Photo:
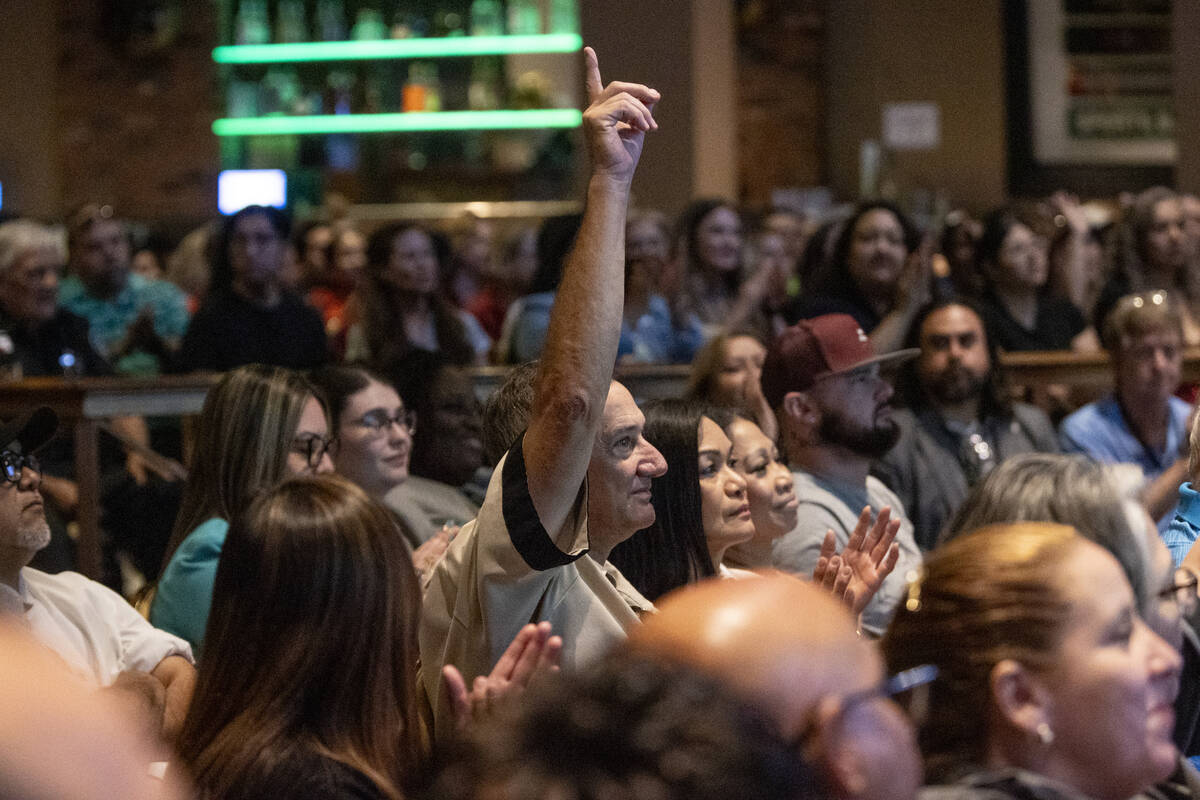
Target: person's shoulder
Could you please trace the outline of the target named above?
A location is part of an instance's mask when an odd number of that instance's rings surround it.
[[[320,330],[323,337],[325,328],[320,312],[306,301],[304,297],[292,290],[286,290],[281,297],[283,301],[280,305],[280,309],[284,310],[287,314],[293,315],[299,320]]]
[[[242,306],[237,295],[229,289],[216,289],[209,292],[200,303],[192,319],[192,327],[213,320],[219,320],[224,318],[233,310]]]
[[[1176,396],[1171,396],[1168,401],[1171,417],[1175,421],[1182,421],[1186,422],[1190,415],[1192,410],[1192,405]]]
[[[318,797],[328,800],[381,800],[386,796],[368,776],[358,769],[332,759],[326,759],[323,768],[312,773],[302,787],[304,791],[299,792],[297,796]]]
[[[871,325],[872,312],[854,298],[839,294],[819,292],[796,302],[793,308],[791,316],[798,320],[809,319],[828,314],[837,313],[847,314],[855,318],[859,325],[865,328]]]
[[[108,587],[77,572],[67,571],[50,574],[28,567],[21,569],[21,577],[30,594],[41,602],[60,609],[70,608],[105,607],[114,600],[119,600],[124,604],[124,599]]]
[[[60,280],[58,291],[60,304],[66,305],[73,304],[83,299],[86,294],[86,290],[82,283],[76,275],[67,275]]]
[[[905,516],[902,502],[896,494],[874,475],[868,475],[866,482],[867,493],[872,505],[876,509],[885,505],[890,506],[897,515],[903,517]]]
[[[87,318],[78,313],[59,305],[52,320],[52,324],[61,330],[73,332],[84,331],[86,335],[89,326]]]
[[[148,300],[154,302],[177,302],[182,303],[186,302],[186,297],[182,289],[170,281],[150,278],[134,273],[129,276],[129,286],[140,300]]]
[[[1083,432],[1101,427],[1109,427],[1111,415],[1110,411],[1114,404],[1111,398],[1103,398],[1087,404],[1081,407],[1064,418],[1060,426],[1063,432]]]
[[[1033,404],[1019,401],[1015,401],[1012,405],[1012,416],[1023,424],[1035,424],[1040,426],[1044,425],[1052,429],[1053,425],[1048,414],[1041,408]]]
[[[30,588],[64,588],[87,589],[98,587],[106,591],[111,591],[101,584],[77,572],[71,571],[64,571],[56,573],[49,573],[38,570],[32,567],[24,567],[21,571],[21,577]]]
[[[824,532],[827,518],[837,518],[842,512],[849,513],[847,506],[836,494],[821,485],[812,474],[800,469],[793,468],[792,471],[795,493],[802,510],[795,530],[819,528]]]
[[[180,544],[176,554],[179,559],[184,560],[206,559],[214,555],[219,556],[228,531],[228,522],[220,518],[212,518],[200,524],[189,533]]]
[[[326,800],[382,800],[385,796],[376,784],[361,770],[330,757],[314,753],[294,754],[280,762],[264,782],[263,789],[276,796],[311,797]]]

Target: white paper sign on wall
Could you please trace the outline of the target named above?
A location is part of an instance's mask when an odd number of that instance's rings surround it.
[[[887,148],[893,150],[925,150],[936,149],[940,144],[940,109],[936,103],[928,102],[903,102],[884,104],[882,114],[882,128],[884,144]]]

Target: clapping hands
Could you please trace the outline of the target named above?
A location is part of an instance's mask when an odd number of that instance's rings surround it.
[[[465,680],[457,668],[448,664],[442,670],[444,690],[458,731],[465,730],[472,722],[485,718],[493,712],[500,698],[519,696],[538,674],[558,671],[562,647],[562,637],[551,636],[551,625],[548,621],[535,624],[528,624],[523,627],[501,657],[489,675],[476,677],[469,692]]]
[[[891,520],[891,508],[884,506],[872,524],[870,507],[864,507],[848,542],[840,554],[836,553],[836,539],[833,530],[827,531],[812,578],[815,584],[823,587],[839,599],[856,615],[861,614],[895,567],[899,556],[899,545],[894,541],[900,525],[900,520]]]

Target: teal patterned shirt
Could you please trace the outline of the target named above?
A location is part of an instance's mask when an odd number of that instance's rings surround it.
[[[88,320],[92,344],[100,354],[110,359],[116,372],[123,375],[154,375],[161,371],[158,357],[137,350],[119,359],[112,359],[112,350],[117,347],[143,308],[150,307],[154,316],[154,327],[157,334],[168,341],[181,339],[186,330],[189,320],[184,293],[171,282],[149,279],[135,273],[130,273],[126,287],[112,299],[104,300],[92,296],[76,275],[67,276],[60,283],[59,298],[60,306]]]

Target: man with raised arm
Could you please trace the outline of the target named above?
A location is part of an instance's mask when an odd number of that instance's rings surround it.
[[[567,670],[598,657],[638,621],[638,614],[653,608],[606,559],[613,546],[654,521],[649,484],[667,469],[663,457],[642,437],[643,417],[628,390],[610,379],[618,348],[623,303],[624,229],[631,181],[641,153],[645,133],[656,128],[651,111],[660,96],[653,88],[627,83],[602,84],[595,52],[585,47],[589,103],[583,125],[592,167],[581,230],[565,267],[538,372],[532,418],[524,434],[497,465],[479,516],[462,530],[435,571],[424,601],[420,638],[423,683],[434,707],[435,735],[444,736],[453,726],[449,699],[443,689],[443,671],[452,664],[468,683],[489,671],[524,624],[548,620],[563,641],[561,663]]]

